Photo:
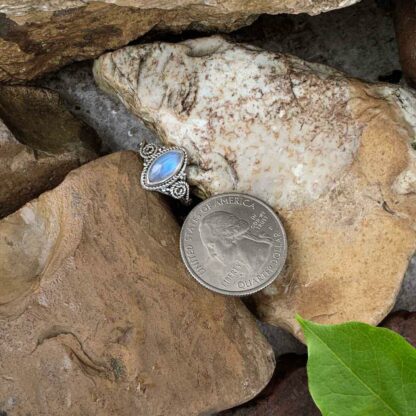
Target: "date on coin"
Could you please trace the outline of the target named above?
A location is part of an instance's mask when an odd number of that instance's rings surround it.
[[[202,202],[191,211],[183,225],[180,238],[180,247],[182,258],[190,274],[201,284],[209,289],[222,294],[240,296],[252,294],[266,287],[278,277],[284,266],[287,254],[287,241],[285,231],[281,222],[276,213],[266,204],[257,198],[242,193],[227,193],[212,197]]]

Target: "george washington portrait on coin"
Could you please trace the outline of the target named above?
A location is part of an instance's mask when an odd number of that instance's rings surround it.
[[[287,247],[286,235],[282,224],[276,213],[266,204],[262,201],[249,195],[238,193],[228,193],[214,196],[202,202],[194,208],[185,220],[181,231],[180,244],[181,255],[187,269],[196,280],[204,286],[219,293],[230,295],[245,295],[253,293],[265,287],[275,280],[282,270],[286,259]]]
[[[240,274],[248,275],[262,269],[269,258],[273,249],[273,243],[272,238],[255,236],[250,231],[250,226],[248,222],[231,213],[223,211],[219,211],[211,213],[203,218],[199,226],[200,237],[208,257],[208,263],[210,267],[223,268],[229,265],[237,264],[240,265]]]

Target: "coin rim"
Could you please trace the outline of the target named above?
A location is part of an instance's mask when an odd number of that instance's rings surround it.
[[[194,279],[203,286],[211,291],[225,295],[241,297],[253,294],[262,290],[274,282],[281,273],[286,263],[288,247],[286,231],[278,215],[267,203],[256,197],[250,195],[237,192],[229,192],[225,193],[214,195],[204,200],[192,209],[187,216],[181,227],[179,243],[182,260],[187,270]],[[202,204],[212,199],[220,197],[226,197],[229,196],[240,196],[252,199],[257,202],[270,212],[275,217],[282,232],[284,243],[282,256],[283,260],[281,265],[275,274],[270,278],[259,286],[253,289],[246,290],[239,292],[223,290],[211,285],[200,278],[191,268],[187,263],[187,260],[184,252],[183,241],[183,235],[186,223],[191,218],[191,214]]]

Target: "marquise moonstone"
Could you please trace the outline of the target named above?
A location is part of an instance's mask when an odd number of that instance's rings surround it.
[[[184,152],[180,150],[174,149],[176,150],[170,150],[162,154],[155,159],[150,165],[147,174],[148,183],[152,185],[161,183],[167,180],[173,176],[178,173],[183,164],[184,160]]]

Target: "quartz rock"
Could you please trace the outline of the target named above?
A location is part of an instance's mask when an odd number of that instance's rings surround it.
[[[99,140],[94,130],[84,123],[74,117],[64,106],[57,93],[40,88],[26,87],[8,87],[2,86],[0,90],[0,117],[6,123],[0,122],[0,217],[7,215],[44,191],[52,188],[58,184],[69,171],[96,157],[99,146]]]
[[[304,13],[315,14],[354,4],[359,0],[264,0],[248,1],[224,0],[220,1],[194,0],[155,1],[141,0],[47,0],[41,2],[37,0],[4,0],[0,6],[0,82],[19,82],[36,77],[44,73],[58,68],[72,61],[95,57],[104,51],[122,46],[152,30],[177,32],[186,29],[192,29],[208,31],[229,31],[250,23],[261,13],[275,14],[284,13]]]
[[[138,174],[141,168],[137,155],[132,152],[120,152],[99,159],[71,172],[59,186],[26,205],[0,222],[0,399],[0,413],[44,415],[186,415],[211,414],[251,399],[267,384],[274,370],[273,353],[249,312],[239,299],[229,298],[207,292],[188,276],[179,256],[179,226],[160,194],[143,191]]]
[[[300,329],[295,320],[295,313],[320,323],[336,323],[352,320],[378,324],[394,305],[409,259],[416,247],[416,154],[413,148],[416,134],[416,95],[411,91],[385,84],[369,84],[352,79],[329,67],[306,62],[292,56],[271,53],[248,45],[230,43],[218,36],[174,44],[158,43],[129,47],[101,56],[94,64],[95,79],[103,89],[119,98],[133,112],[157,132],[165,143],[185,147],[190,155],[189,179],[196,192],[203,197],[230,191],[246,192],[265,200],[281,215],[288,234],[289,251],[286,269],[275,283],[254,297],[254,307],[260,319],[287,329],[301,339]]]

